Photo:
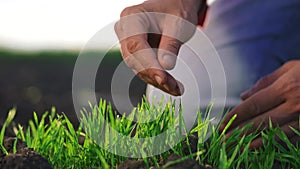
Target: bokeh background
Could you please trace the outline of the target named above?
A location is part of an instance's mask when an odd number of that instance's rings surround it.
[[[98,31],[107,25],[117,20],[121,12],[125,7],[141,3],[144,0],[115,0],[111,1],[93,0],[78,1],[70,0],[0,0],[0,125],[5,121],[7,112],[13,107],[17,107],[17,114],[15,120],[16,124],[26,125],[31,118],[34,111],[40,116],[46,111],[50,110],[52,106],[55,106],[58,113],[64,112],[68,116],[76,127],[79,123],[72,102],[72,74],[75,63],[80,51],[88,40]],[[99,99],[103,98],[111,102],[110,85],[112,75],[116,67],[122,60],[117,44],[105,57],[98,70],[96,82],[96,92]],[[146,84],[135,77],[131,83],[129,91],[131,102],[135,105],[140,102],[145,90]],[[103,44],[93,49],[101,52],[108,43],[110,45],[111,35],[103,36]]]
[[[50,110],[52,106],[56,107],[57,112],[63,112],[68,116],[76,127],[79,123],[72,102],[72,74],[75,63],[80,51],[88,40],[98,31],[105,26],[117,20],[122,9],[128,6],[140,3],[143,0],[117,0],[111,1],[89,0],[85,1],[61,0],[1,0],[0,3],[0,109],[0,123],[2,124],[6,118],[7,112],[13,107],[17,107],[17,114],[14,122],[26,125],[31,118],[34,111],[40,116],[46,111]],[[98,70],[96,82],[96,92],[98,97],[110,101],[110,81],[115,68],[122,59],[117,45],[105,57]],[[135,77],[130,86],[130,94],[133,104],[137,104],[144,93],[146,84]],[[111,35],[107,35],[107,37],[103,37],[103,46],[98,46],[96,50],[101,51],[109,40]]]

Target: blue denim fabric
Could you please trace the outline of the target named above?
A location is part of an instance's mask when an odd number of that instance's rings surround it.
[[[254,85],[257,80],[266,75],[274,71],[287,61],[294,59],[300,59],[300,0],[216,0],[210,7],[208,18],[208,24],[205,29],[205,32],[216,48],[224,65],[226,75],[228,98],[236,101],[227,104],[238,104],[239,97],[240,93]]]

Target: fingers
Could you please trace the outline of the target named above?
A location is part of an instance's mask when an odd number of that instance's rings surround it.
[[[285,134],[291,143],[291,144],[295,145],[300,143],[300,136],[295,133],[291,128],[291,127],[299,131],[299,122],[300,121],[296,120],[282,126],[281,128],[282,130]],[[253,150],[256,149],[260,148],[260,147],[264,146],[263,143],[263,139],[262,137],[258,137],[258,138],[252,141],[249,148]],[[281,144],[281,145],[285,145],[287,142],[287,140],[280,140],[278,136],[275,136],[275,140]]]
[[[241,128],[249,123],[253,124],[250,129],[242,133],[242,135],[263,130],[270,127],[270,125],[275,126],[281,126],[281,127],[286,135],[293,140],[300,140],[298,134],[297,138],[294,133],[290,130],[289,126],[299,129],[299,123],[298,119],[300,114],[300,82],[299,77],[300,61],[289,61],[273,73],[261,79],[255,86],[245,93],[242,94],[243,102],[228,113],[224,119],[224,121],[219,130],[223,130],[225,126],[236,113],[237,117],[226,134],[226,138],[233,132],[233,128],[237,127]],[[255,149],[256,148],[262,146],[262,138],[258,138],[251,143],[251,147]]]
[[[179,40],[163,35],[162,37],[161,35],[160,45],[159,43],[158,59],[161,66],[165,69],[170,70],[174,68],[175,66],[177,57],[180,47],[182,44]]]
[[[149,42],[149,36],[147,32],[147,26],[148,21],[143,14],[135,15],[130,17],[126,17],[131,9],[127,9],[122,12],[121,16],[123,17],[120,21],[115,24],[115,31],[119,39],[120,39],[122,56],[126,64],[143,80],[147,83],[159,88],[164,91],[175,96],[181,95],[183,92],[183,85],[179,82],[174,79],[171,75],[164,71],[157,59],[155,51],[151,48],[150,43],[153,47],[155,44]],[[158,40],[157,36],[150,36],[151,40]]]
[[[115,24],[115,31],[121,43],[121,50],[124,61],[129,67],[133,69],[136,74],[146,82],[151,84],[170,94],[175,96],[182,95],[184,91],[183,85],[164,70],[169,70],[174,68],[179,50],[182,43],[190,39],[196,29],[195,25],[197,21],[195,6],[187,2],[181,5],[177,6],[177,4],[172,1],[163,1],[170,5],[175,5],[174,8],[166,8],[161,5],[159,1],[155,1],[155,3],[146,2],[142,4],[126,8],[122,12],[120,21]],[[158,12],[157,11],[161,13],[151,14],[146,12]]]
[[[299,112],[300,94],[299,95],[300,88],[300,84],[298,78],[299,67],[297,66],[300,62],[291,61],[287,63],[273,73],[259,81],[256,86],[251,89],[248,93],[247,99],[241,104],[236,107],[230,112],[226,115],[223,126],[227,123],[234,114],[238,115],[236,120],[233,123],[232,128],[246,121],[247,120],[259,115],[268,112],[271,108],[275,110],[281,103],[286,102],[289,109],[282,113],[290,116],[298,112]]]
[[[245,100],[250,97],[257,92],[269,86],[273,83],[281,76],[289,70],[289,66],[288,64],[281,67],[275,71],[273,73],[266,76],[260,79],[253,87],[246,91],[241,94],[241,99]]]
[[[225,126],[234,115],[237,114],[237,117],[230,127],[231,128],[235,128],[237,125],[242,123],[258,115],[271,109],[272,108],[277,106],[281,104],[284,100],[280,97],[279,92],[276,92],[275,87],[276,86],[272,85],[262,90],[261,91],[256,93],[252,96],[236,107],[226,115],[223,123],[220,128],[222,131],[225,127]]]
[[[146,15],[141,14],[136,16],[126,17],[128,14],[128,12],[123,12],[121,20],[115,24],[115,30],[119,39],[120,39],[122,56],[126,64],[143,80],[147,83],[151,84],[156,87],[172,95],[177,96],[182,95],[184,91],[184,88],[182,84],[165,71],[165,69],[169,69],[174,67],[176,62],[176,56],[178,52],[180,45],[177,45],[177,40],[173,41],[169,38],[161,37],[160,35],[147,33],[147,23],[152,22],[143,17]],[[172,50],[173,51],[168,53],[173,55],[171,59],[167,56],[162,64],[160,63],[155,50],[151,47],[158,47],[162,46],[162,49]],[[177,46],[176,50],[170,48],[169,46],[173,46]],[[142,23],[145,19],[146,24]],[[165,43],[173,43],[169,45]],[[174,51],[176,55],[173,54]]]
[[[150,69],[152,68],[141,71],[136,75],[145,81],[145,82],[150,84],[164,91],[165,92],[170,94],[174,96],[179,96],[183,94],[184,93],[184,89],[183,84],[175,79],[169,74],[166,72],[155,69]],[[154,74],[158,74],[162,73],[166,73],[166,78],[163,80],[166,82],[161,83],[162,79],[161,80],[160,76],[154,75],[154,81],[149,75]]]
[[[287,103],[283,103],[275,108],[261,114],[253,118],[239,124],[238,127],[241,128],[248,124],[252,124],[251,128],[241,134],[243,135],[248,133],[252,133],[256,131],[260,131],[266,128],[270,127],[270,122],[273,127],[274,127],[283,125],[292,121],[300,115],[296,114],[293,114],[285,113],[290,111],[290,105]],[[234,128],[229,128],[232,129],[228,131],[226,135],[228,138],[230,135],[234,130]]]
[[[155,53],[147,41],[147,34],[141,35],[135,35],[121,41],[121,45],[122,55],[126,64],[143,80],[147,83],[151,84],[156,87],[172,95],[177,96],[181,95],[184,91],[183,86],[180,82],[177,81],[161,67],[156,58],[156,54]]]
[[[196,26],[179,17],[172,16],[168,15],[166,15],[164,19],[163,30],[160,42],[159,44],[158,57],[159,62],[163,68],[169,70],[174,68],[176,63],[177,56],[179,52],[181,45],[185,42],[191,38],[195,31],[196,27]]]

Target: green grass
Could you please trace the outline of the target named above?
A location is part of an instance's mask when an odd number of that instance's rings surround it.
[[[23,127],[19,125],[15,131],[18,138],[25,141],[30,148],[32,148],[48,159],[52,165],[56,168],[114,168],[129,157],[119,156],[111,152],[116,152],[120,148],[135,155],[142,153],[152,152],[149,146],[156,142],[146,142],[140,147],[131,146],[127,139],[117,140],[112,137],[114,133],[110,127],[122,134],[132,138],[133,142],[138,141],[138,138],[150,138],[158,135],[168,130],[170,133],[165,139],[166,143],[173,144],[186,128],[180,112],[176,117],[174,111],[175,107],[174,104],[168,103],[165,109],[161,106],[154,107],[144,102],[137,106],[131,113],[120,116],[116,116],[110,105],[103,100],[101,100],[98,105],[91,105],[89,109],[82,110],[82,125],[76,130],[65,115],[58,115],[54,107],[50,112],[46,112],[39,120],[35,112],[32,120],[29,121],[28,127],[25,132]],[[194,134],[198,136],[197,152],[193,152],[185,153],[184,148],[186,143],[190,147],[189,139],[186,136],[183,141],[177,144],[167,151],[151,157],[142,156],[147,167],[152,166],[166,168],[175,164],[191,158],[195,159],[202,165],[208,164],[222,169],[233,168],[272,168],[275,159],[282,164],[282,168],[300,168],[300,152],[299,145],[294,146],[289,141],[284,133],[277,127],[271,127],[269,130],[240,137],[241,133],[252,126],[247,124],[243,129],[235,130],[229,138],[225,138],[225,133],[228,128],[235,118],[234,116],[222,133],[218,133],[218,127],[211,126],[208,119],[202,119],[201,112],[195,112],[198,116],[198,123],[188,134]],[[254,151],[249,150],[250,142],[259,134],[263,135],[264,147]],[[169,162],[161,166],[159,162],[168,157],[172,152],[182,157],[182,158],[175,161]],[[7,122],[1,131],[0,143],[3,143],[3,137],[5,129],[13,117],[14,108],[9,114]],[[140,123],[134,123],[132,119],[138,119],[143,118],[156,119],[150,122]],[[209,141],[203,142],[210,128],[213,131]],[[276,142],[274,138],[276,136],[288,145],[285,147]],[[81,145],[79,141],[80,137],[85,139]],[[300,136],[298,129],[293,131]],[[1,150],[5,152],[5,148],[1,145]],[[46,119],[49,119],[49,123],[45,123]],[[105,149],[110,148],[110,152]]]
[[[10,110],[8,114],[7,118],[4,123],[1,130],[0,135],[0,147],[3,153],[5,153],[7,156],[8,152],[4,146],[3,147],[3,142],[5,134],[5,131],[6,129],[12,121],[16,113],[16,109],[14,108]]]

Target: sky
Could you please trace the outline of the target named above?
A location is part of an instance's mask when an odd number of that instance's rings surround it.
[[[101,0],[32,0],[0,0],[0,46],[8,48],[30,49],[75,49],[80,48],[99,30],[108,24],[118,19],[121,11],[124,7],[144,2],[141,0],[109,0],[105,1]]]
[[[141,3],[145,0],[62,0],[0,0],[0,48],[2,47],[15,49],[30,50],[53,49],[80,49],[97,31],[118,19],[120,13],[125,7]]]

